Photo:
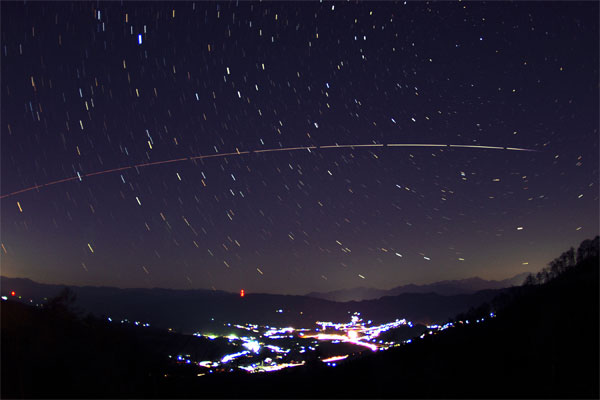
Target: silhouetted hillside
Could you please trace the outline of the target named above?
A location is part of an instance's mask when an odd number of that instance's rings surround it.
[[[42,309],[10,300],[1,302],[2,332],[2,397],[125,397],[162,398],[183,397],[206,398],[303,398],[307,397],[382,398],[599,398],[599,273],[598,242],[597,238],[580,247],[575,262],[568,251],[563,263],[551,262],[542,280],[528,281],[526,285],[502,291],[479,292],[483,302],[454,319],[456,326],[390,350],[354,356],[332,369],[315,359],[303,366],[272,373],[250,374],[240,371],[199,376],[200,366],[171,363],[164,355],[186,351],[198,359],[225,355],[227,343],[214,341],[152,329],[118,325],[83,315],[75,309],[74,293],[68,290],[47,302]],[[389,308],[402,304],[397,296],[371,302],[378,307]],[[408,333],[403,329],[389,333],[405,338]],[[497,313],[496,318],[488,318],[490,309]],[[476,324],[473,318],[482,318],[486,320]],[[364,306],[369,302],[357,302],[355,306]]]
[[[177,334],[148,327],[138,327],[113,323],[79,314],[63,293],[52,300],[43,309],[10,300],[1,302],[2,380],[1,390],[2,398],[125,397],[142,397],[155,396],[160,380],[174,363],[169,360],[167,355],[185,353],[197,359],[219,358],[233,350],[225,339],[209,340],[205,338]]]
[[[161,368],[160,359],[141,347],[134,334],[123,331],[117,331],[93,320],[84,322],[69,314],[60,315],[15,302],[5,300],[2,304],[2,398],[43,397],[86,397],[92,395],[101,397],[136,393],[151,383],[153,374]]]

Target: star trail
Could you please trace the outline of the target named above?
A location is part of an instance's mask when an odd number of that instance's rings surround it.
[[[521,272],[538,270],[559,251],[598,234],[598,3],[588,2],[550,3],[304,2],[18,2],[1,4],[1,247],[2,275],[52,283],[130,287],[196,288],[294,294],[362,286],[381,288],[476,276],[501,280]]]

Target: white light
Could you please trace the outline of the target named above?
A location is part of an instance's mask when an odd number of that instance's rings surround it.
[[[233,359],[249,353],[249,351],[243,351],[241,352],[240,352],[228,355],[222,358],[221,362],[224,363],[226,363],[232,360]]]
[[[260,346],[258,342],[254,341],[251,341],[243,343],[243,346],[252,351],[257,354],[260,350]]]

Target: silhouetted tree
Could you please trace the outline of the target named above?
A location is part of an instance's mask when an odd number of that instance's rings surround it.
[[[536,280],[534,276],[530,273],[526,278],[523,283],[524,286],[531,286],[536,284]]]
[[[77,317],[79,313],[78,309],[75,306],[76,299],[76,295],[74,291],[69,287],[65,287],[60,291],[58,295],[54,297],[49,299],[45,306],[47,310],[56,315]]]
[[[523,283],[523,286],[541,285],[557,278],[569,269],[574,267],[583,261],[590,258],[598,257],[599,249],[599,237],[597,236],[592,240],[589,239],[582,241],[576,253],[573,247],[568,250],[553,260],[544,268],[536,273],[535,275],[531,274],[528,275]]]
[[[594,257],[598,257],[599,251],[599,237],[597,236],[592,240],[588,239],[583,241],[580,245],[577,251],[577,263],[579,263],[585,259]]]
[[[536,274],[536,281],[538,284],[542,284],[544,283],[544,279],[545,275],[543,271],[543,269]]]
[[[575,251],[573,247],[572,247],[566,252],[567,258],[567,265],[568,267],[572,267],[575,266],[576,262],[575,261]]]

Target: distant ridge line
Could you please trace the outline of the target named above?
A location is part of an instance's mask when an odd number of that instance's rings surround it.
[[[524,281],[529,272],[523,272],[511,277],[500,280],[488,280],[478,277],[472,277],[463,279],[439,281],[421,285],[411,284],[400,285],[390,289],[383,289],[360,287],[336,290],[325,292],[310,292],[305,295],[309,297],[341,302],[352,301],[374,300],[387,296],[396,296],[402,294],[434,293],[439,295],[448,296],[474,293],[481,290],[496,289],[501,289],[513,286],[520,286]]]

